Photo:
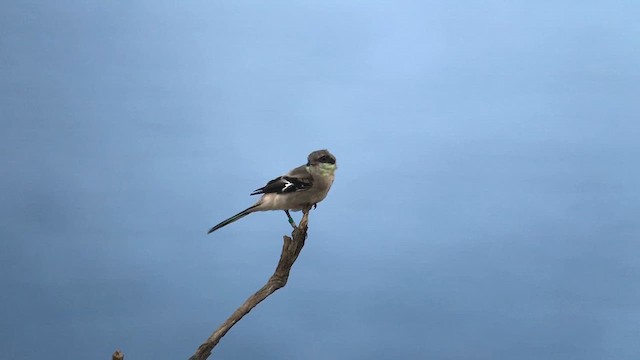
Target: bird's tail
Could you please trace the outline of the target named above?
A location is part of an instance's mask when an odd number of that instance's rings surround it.
[[[253,212],[253,210],[260,204],[256,204],[252,206],[227,219],[221,222],[210,229],[207,234],[209,234],[216,230],[217,230],[246,216]]]

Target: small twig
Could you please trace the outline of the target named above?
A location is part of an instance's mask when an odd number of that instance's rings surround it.
[[[211,354],[213,348],[217,345],[220,340],[232,327],[255,307],[273,293],[286,285],[290,271],[303,247],[306,239],[308,226],[308,215],[310,207],[303,209],[303,216],[297,228],[293,230],[292,237],[284,236],[284,242],[279,262],[274,273],[263,287],[251,296],[199,347],[189,360],[203,360],[208,358]]]

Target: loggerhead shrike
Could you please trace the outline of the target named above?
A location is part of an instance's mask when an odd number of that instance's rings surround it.
[[[208,234],[246,216],[253,212],[272,210],[284,210],[288,217],[289,222],[295,229],[295,224],[288,210],[298,211],[308,206],[315,205],[326,197],[334,180],[334,173],[337,168],[336,159],[328,150],[318,150],[309,154],[307,163],[294,169],[283,175],[268,182],[265,186],[254,191],[249,195],[257,195],[262,194],[261,198],[252,206],[221,222],[210,229]]]

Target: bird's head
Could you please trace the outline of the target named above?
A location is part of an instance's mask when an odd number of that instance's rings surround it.
[[[336,160],[335,156],[325,149],[326,150],[318,150],[313,152],[309,154],[308,158],[307,167],[315,167],[319,169],[321,173],[326,174],[332,174],[337,168]]]

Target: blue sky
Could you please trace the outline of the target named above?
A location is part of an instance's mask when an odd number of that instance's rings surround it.
[[[304,162],[309,151],[328,147],[338,159],[337,179],[328,198],[311,213],[309,238],[287,284],[233,328],[214,351],[214,357],[237,359],[637,359],[640,355],[640,261],[640,186],[640,101],[640,29],[637,2],[518,1],[454,2],[409,1],[185,2],[8,2],[0,6],[0,161],[0,237],[0,316],[2,356],[15,359],[41,359],[59,353],[70,359],[107,359],[116,347],[122,348],[128,359],[187,359],[205,338],[273,272],[288,225],[282,212],[254,214],[207,237],[208,228],[256,201],[247,194],[274,177]]]

